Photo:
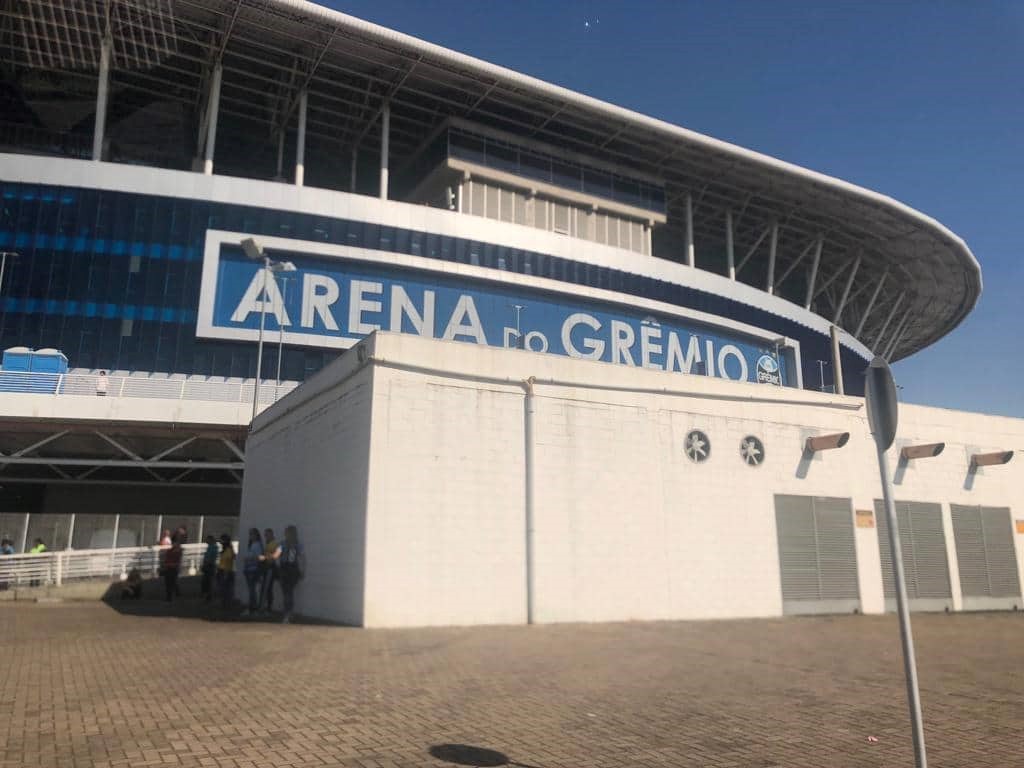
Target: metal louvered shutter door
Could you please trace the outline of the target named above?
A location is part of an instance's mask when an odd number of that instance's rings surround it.
[[[981,514],[987,560],[991,597],[1020,598],[1021,594],[1018,568],[1009,508],[997,508],[981,507]]]
[[[896,502],[895,506],[900,533],[900,540],[907,586],[908,599],[912,610],[952,610],[952,599],[945,537],[943,528],[941,504],[910,502]],[[895,610],[895,590],[887,518],[882,500],[875,500],[875,507],[884,593],[887,610]]]
[[[851,503],[848,499],[779,495],[775,499],[783,609],[785,614],[847,612],[860,609]]]
[[[1008,609],[1019,607],[1021,593],[1009,511],[1007,508],[986,508],[971,506],[951,505],[954,532],[964,610]]]
[[[814,529],[813,505],[809,497],[787,496],[775,496],[777,532],[780,562],[780,572],[783,598],[784,602],[806,600],[811,601],[820,599],[820,584],[818,574],[816,540]]]

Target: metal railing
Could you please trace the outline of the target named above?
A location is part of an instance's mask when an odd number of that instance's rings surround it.
[[[20,372],[0,370],[0,393],[23,393],[122,398],[144,398],[220,402],[251,403],[254,395],[255,381],[219,381],[196,377],[182,378],[160,378],[144,376],[101,376],[96,374]],[[262,380],[259,389],[259,403],[266,405],[272,404],[299,385],[297,382],[281,382]]]
[[[160,566],[160,557],[163,550],[159,545],[142,547],[107,549],[69,550],[30,554],[0,556],[0,588],[21,588],[37,586],[61,586],[67,582],[94,579],[126,579],[130,570],[137,569],[144,578],[156,575]],[[198,574],[206,543],[184,544],[179,574],[183,576]],[[237,542],[233,545],[237,551]]]

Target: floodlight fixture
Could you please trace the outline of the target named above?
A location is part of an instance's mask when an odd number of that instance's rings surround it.
[[[945,447],[944,441],[939,443],[925,444],[909,446],[904,446],[900,452],[900,458],[906,460],[936,457],[942,453]]]
[[[265,254],[263,249],[254,238],[247,238],[241,241],[241,246],[246,256],[250,259],[258,261],[265,259]]]
[[[971,468],[973,469],[978,467],[987,466],[1003,465],[1008,463],[1013,457],[1013,451],[998,451],[988,453],[971,455]]]
[[[808,453],[841,448],[847,444],[850,436],[850,432],[842,432],[806,438],[805,449]]]

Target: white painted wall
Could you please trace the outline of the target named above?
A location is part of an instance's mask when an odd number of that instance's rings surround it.
[[[242,523],[287,508],[308,534],[331,542],[348,535],[365,508],[365,609],[361,619],[368,626],[523,622],[526,617],[524,379],[536,377],[535,617],[542,622],[780,615],[782,607],[774,512],[775,493],[851,497],[853,509],[872,509],[881,487],[862,399],[674,374],[378,332],[362,344],[364,363],[351,353],[259,417],[248,451]],[[950,503],[1005,506],[1024,519],[1024,457],[968,475],[968,453],[1024,446],[1024,421],[905,405],[891,466],[902,444],[946,441],[943,455],[918,462],[897,476],[896,499],[941,502],[948,526]],[[856,528],[855,532],[862,611],[884,610],[876,528]],[[317,591],[304,594],[304,610],[351,620],[352,584],[330,582],[341,572],[327,569],[319,573]],[[848,445],[804,460],[803,443],[809,435],[850,431]],[[683,453],[684,436],[695,427],[710,435],[713,453],[707,462],[695,465]],[[739,457],[740,440],[754,434],[766,444],[766,462],[748,468]],[[961,606],[951,528],[947,534],[954,605]],[[365,498],[351,490],[361,476],[369,479]],[[1024,536],[1015,534],[1019,564],[1024,564]],[[310,418],[323,398],[332,403],[320,418]],[[355,553],[346,577],[355,582]]]
[[[239,525],[239,561],[236,578],[236,592],[243,601],[247,596],[241,561],[250,527],[271,527],[280,538],[286,525],[295,524],[306,555],[306,572],[296,591],[296,610],[303,614],[357,625],[363,623],[366,523],[372,369],[359,366],[355,356],[347,356],[305,383],[303,398],[287,397],[274,406],[281,417],[269,421],[261,414],[247,442],[246,468]]]

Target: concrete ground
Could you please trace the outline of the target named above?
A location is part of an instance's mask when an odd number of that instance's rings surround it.
[[[218,611],[197,607],[194,599],[171,609],[156,601],[144,601],[125,613],[103,603],[34,604],[7,602],[0,609],[0,766],[209,766],[213,768],[260,766],[519,766],[523,768],[642,766],[844,767],[913,765],[895,619],[859,616],[718,622],[570,625],[385,631],[216,619]],[[1004,766],[1024,764],[1024,741],[1019,722],[1024,706],[1024,617],[1012,614],[914,615],[929,757],[932,766]]]

